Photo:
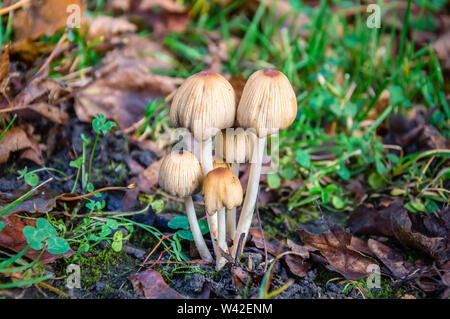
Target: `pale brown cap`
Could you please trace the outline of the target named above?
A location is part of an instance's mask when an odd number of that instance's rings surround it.
[[[265,69],[254,72],[247,81],[240,100],[237,111],[237,120],[240,126],[244,128],[251,128],[255,129],[258,136],[263,137],[271,135],[290,126],[295,119],[297,114],[297,104],[295,92],[286,76],[281,72],[274,69]]]
[[[165,156],[162,162],[159,173],[159,184],[164,190],[172,195],[179,197],[190,196],[200,191],[203,178],[203,173],[199,162],[195,156],[191,153],[186,151],[174,151]]]
[[[216,157],[213,160],[213,169],[219,168],[220,167],[225,168],[229,168],[229,165],[220,158]]]
[[[206,211],[209,215],[213,215],[224,207],[230,210],[235,207],[240,206],[243,200],[243,192],[241,184],[238,177],[232,173],[230,169],[220,167],[209,172],[204,179],[203,184],[203,192]]]
[[[173,98],[170,111],[170,119],[173,125],[177,127],[184,127],[190,130],[198,141],[206,140],[214,136],[218,130],[225,128],[230,127],[234,124],[236,113],[236,108],[235,93],[230,83],[222,76],[212,71],[202,71],[193,75],[186,79],[176,92]]]
[[[256,134],[250,130],[246,130],[242,128],[237,128],[231,129],[225,129],[218,133],[215,138],[215,148],[216,152],[215,154],[218,159],[222,159],[222,161],[229,163],[246,163],[250,161],[256,141]]]

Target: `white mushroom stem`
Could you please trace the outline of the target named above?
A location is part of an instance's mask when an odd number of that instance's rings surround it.
[[[228,210],[226,215],[227,227],[227,235],[232,239],[234,239],[236,231],[236,208],[235,206],[232,210]],[[235,174],[239,179],[239,168],[240,164],[238,163],[234,163],[231,165],[231,169],[234,175]]]
[[[210,138],[202,142],[202,151],[201,162],[203,171],[205,177],[213,168],[212,144],[212,139]],[[209,228],[214,251],[217,257],[218,252],[216,247],[218,222],[217,221],[217,213],[212,216],[206,213]]]
[[[216,214],[218,219],[218,247],[219,247],[217,256],[216,261],[216,267],[218,270],[222,268],[226,263],[226,259],[223,256],[221,251],[226,252],[228,252],[228,248],[226,242],[226,214],[225,207],[224,207]]]
[[[198,222],[194,207],[193,201],[191,196],[186,196],[184,199],[186,212],[188,219],[190,227],[194,240],[197,249],[200,255],[203,260],[211,262],[213,259],[210,253],[202,235]]]
[[[237,255],[240,256],[245,245],[246,240],[251,224],[258,193],[259,184],[266,137],[262,138],[258,138],[257,148],[253,150],[252,159],[252,163],[251,165],[246,193],[239,220],[236,232],[234,237],[232,251],[231,250],[232,256],[236,256],[237,247],[238,247],[241,234],[244,233],[244,238],[242,242],[241,249]]]

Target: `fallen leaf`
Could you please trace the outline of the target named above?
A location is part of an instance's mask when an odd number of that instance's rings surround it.
[[[365,205],[361,205],[351,212],[349,218],[346,223],[354,234],[371,235],[393,237],[393,233],[390,224],[391,214],[396,212],[404,206],[400,201],[396,201],[386,208],[378,209]]]
[[[391,248],[379,242],[372,239],[368,239],[368,245],[371,250],[380,261],[398,278],[406,278],[412,269],[412,264],[404,261],[400,254],[395,251]]]
[[[116,121],[121,128],[128,128],[139,120],[144,117],[148,101],[155,99],[162,99],[176,89],[176,85],[180,83],[180,79],[154,74],[149,69],[153,67],[161,67],[166,63],[154,57],[145,55],[148,52],[159,51],[159,45],[150,41],[135,38],[128,46],[121,50],[110,52],[102,61],[102,66],[98,72],[99,77],[91,84],[76,94],[75,107],[76,114],[81,121],[90,122],[95,114],[103,113],[110,120]]]
[[[186,8],[178,2],[171,0],[142,0],[139,6],[140,11],[141,10],[147,10],[152,9],[156,7],[160,7],[166,11],[173,13],[182,13],[186,12]]]
[[[20,151],[28,151],[24,157],[31,159],[40,165],[43,165],[43,161],[40,149],[35,141],[27,135],[27,134],[22,128],[18,127],[11,127],[5,134],[0,142],[0,163],[7,163],[10,153]]]
[[[341,274],[347,279],[357,280],[365,277],[371,274],[369,265],[378,264],[374,259],[365,255],[358,251],[354,250],[351,246],[351,242],[352,236],[341,227],[336,225],[330,225],[330,228],[321,234],[312,234],[303,229],[296,230],[298,233],[302,241],[305,245],[313,247],[319,250],[320,252],[326,259],[329,264],[328,268]]]
[[[165,282],[161,275],[156,271],[152,269],[145,270],[146,271],[132,275],[129,279],[131,282],[135,291],[138,295],[142,296],[147,299],[183,299],[184,297],[176,291],[168,286]]]
[[[233,267],[231,270],[232,281],[232,285],[235,287],[243,289],[247,284],[250,277],[250,274],[246,271],[240,267]]]
[[[133,33],[137,31],[137,26],[126,19],[121,17],[113,17],[101,15],[95,17],[89,21],[89,27],[87,37],[90,41],[94,41],[103,36],[103,41],[108,41],[115,37],[119,36],[126,33]]]
[[[416,248],[422,250],[435,259],[440,264],[444,263],[450,259],[450,250],[448,238],[438,237],[431,237],[424,234],[413,229],[413,225],[411,220],[408,215],[408,212],[404,209],[402,209],[391,215],[391,225],[395,238],[400,241],[403,245]]]
[[[67,9],[71,5],[77,5],[80,9],[79,11],[81,16],[83,14],[83,10],[80,1],[76,0],[33,0],[16,13],[13,22],[15,41],[21,41],[29,39],[35,39],[43,35],[50,36],[63,27],[67,25],[69,18],[72,13]],[[80,16],[80,21],[81,23],[84,17]]]
[[[13,214],[17,212],[23,212],[34,213],[38,212],[42,213],[46,213],[52,210],[56,206],[55,198],[58,194],[47,188],[41,187],[38,191],[33,193],[10,211],[9,214]],[[18,199],[27,193],[31,189],[28,187],[25,189],[23,188],[15,190],[11,192],[0,192],[0,209],[4,207]]]
[[[435,51],[437,56],[443,63],[444,69],[449,70],[450,70],[450,31],[449,31],[439,37],[432,45],[432,46]]]
[[[260,249],[264,249],[264,240],[261,233],[258,228],[251,228],[249,231],[249,235],[251,236],[251,240],[252,242],[255,246],[256,247]],[[267,251],[270,255],[275,256],[276,256],[280,253],[281,253],[284,248],[284,246],[281,242],[269,241],[268,241],[266,237],[266,243]]]
[[[303,277],[307,274],[310,264],[301,257],[297,255],[289,254],[284,257],[284,259],[290,271],[295,275],[299,277]]]
[[[68,118],[68,114],[64,111],[60,110],[60,108],[56,106],[47,103],[41,102],[42,103],[29,104],[28,109],[32,110],[38,113],[54,122],[59,124],[63,124]]]
[[[10,249],[18,253],[26,247],[27,243],[26,237],[22,233],[24,227],[29,226],[36,227],[36,220],[21,218],[14,215],[9,215],[11,216],[4,217],[0,219],[5,225],[4,229],[0,233],[0,246],[6,248]],[[50,263],[62,257],[62,254],[51,254],[45,251],[40,258],[39,261],[43,263]],[[30,248],[25,254],[25,256],[33,260],[37,258],[40,253],[40,250],[35,250]],[[74,254],[74,250],[70,250],[63,255],[68,258]]]

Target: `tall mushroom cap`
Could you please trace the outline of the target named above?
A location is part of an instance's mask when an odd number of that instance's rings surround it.
[[[216,151],[216,157],[221,159],[227,163],[245,163],[250,161],[256,141],[256,135],[252,132],[240,128],[234,129],[227,129],[223,130],[217,134],[215,139]]]
[[[224,207],[230,210],[235,207],[240,206],[243,200],[243,192],[241,184],[238,177],[232,173],[230,169],[219,167],[209,172],[204,179],[203,184],[203,191],[206,210],[209,215],[213,215]]]
[[[230,83],[223,77],[217,73],[207,70],[195,74],[186,79],[176,92],[173,98],[170,111],[170,119],[173,125],[177,127],[184,127],[188,129],[193,133],[195,138],[200,141],[209,139],[216,134],[218,130],[225,128],[230,127],[234,124],[236,113],[236,108],[235,93]]]
[[[190,196],[200,191],[203,178],[203,172],[199,162],[195,156],[191,153],[186,151],[174,151],[165,156],[162,162],[159,173],[159,183],[162,188],[170,194],[181,198],[186,196]]]
[[[295,93],[289,81],[285,75],[279,71],[274,69],[264,69],[254,72],[247,81],[244,87],[237,111],[237,120],[240,126],[244,128],[251,128],[255,129],[257,134],[260,138],[271,135],[290,126],[295,119],[297,114],[297,103]]]

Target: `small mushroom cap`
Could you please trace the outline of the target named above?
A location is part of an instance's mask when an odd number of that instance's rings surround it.
[[[216,135],[215,139],[216,153],[216,157],[217,157],[228,163],[246,163],[250,161],[253,153],[253,149],[256,144],[256,134],[248,130],[245,130],[241,128],[234,129],[227,129],[223,130]]]
[[[191,196],[200,191],[203,178],[203,173],[199,162],[195,156],[191,153],[186,151],[174,151],[165,156],[162,162],[159,173],[159,184],[164,190],[172,195],[179,197]]]
[[[184,127],[190,130],[196,139],[200,141],[209,139],[215,135],[217,131],[224,128],[230,127],[234,124],[236,113],[236,108],[235,93],[230,83],[222,76],[212,71],[202,71],[193,75],[186,79],[176,92],[173,98],[170,111],[170,120],[175,127]]]
[[[257,134],[260,138],[271,135],[290,126],[295,119],[297,114],[297,102],[295,93],[287,77],[281,72],[274,69],[265,69],[254,72],[247,81],[240,100],[237,111],[237,120],[240,126],[244,128],[251,128],[255,129]]]
[[[229,210],[235,207],[240,206],[243,200],[243,190],[238,177],[232,173],[230,169],[219,167],[209,172],[204,179],[203,184],[203,190],[206,212],[211,216],[225,207]]]

